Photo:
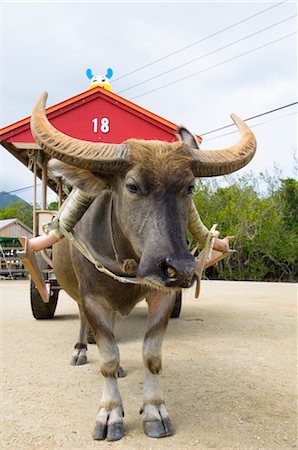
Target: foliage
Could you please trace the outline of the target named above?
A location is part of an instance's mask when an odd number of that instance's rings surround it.
[[[21,200],[20,200],[15,201],[17,202],[11,203],[5,208],[0,208],[0,219],[7,219],[16,218],[18,219],[31,228],[32,228],[33,224],[33,207],[27,203]]]
[[[289,228],[298,231],[298,182],[291,178],[286,179],[281,179],[281,187],[279,191],[282,202],[284,206],[284,220],[288,227]]]
[[[298,254],[298,182],[292,178],[282,179],[279,173],[270,176],[266,173],[262,173],[257,177],[252,174],[241,176],[225,176],[220,185],[216,178],[199,180],[197,184],[194,197],[194,201],[202,219],[209,229],[216,222],[221,236],[234,235],[231,247],[235,248],[237,252],[215,266],[207,270],[206,275],[210,278],[215,278],[234,280],[253,280],[292,281],[297,280]],[[32,228],[32,206],[20,200],[4,208],[0,208],[0,219],[17,218]],[[51,210],[58,209],[57,202],[52,202],[47,208]],[[263,191],[258,185],[262,185]]]
[[[235,236],[231,246],[238,251],[215,267],[207,270],[207,276],[233,280],[264,280],[293,281],[297,279],[298,241],[298,182],[293,179],[281,179],[264,173],[257,178],[251,174],[243,176],[225,176],[225,186],[220,185],[214,180],[201,180],[197,185],[194,200],[201,217],[209,229],[216,222],[222,236],[231,235]],[[261,192],[258,186],[258,180],[267,188],[265,193]]]
[[[31,228],[33,227],[33,206],[25,202],[21,199],[10,203],[4,208],[0,208],[0,219],[5,219],[16,218],[18,219]],[[48,205],[48,210],[58,210],[58,202],[53,202]],[[40,207],[37,203],[36,207],[37,211]]]
[[[58,210],[58,201],[54,201],[50,203],[47,208],[49,210],[54,211]]]

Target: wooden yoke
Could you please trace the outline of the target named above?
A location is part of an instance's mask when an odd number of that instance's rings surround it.
[[[45,283],[40,267],[39,267],[34,253],[28,253],[27,248],[28,238],[24,237],[18,237],[19,240],[23,248],[24,249],[17,252],[18,256],[21,260],[24,266],[30,275],[38,290],[44,303],[48,303],[50,295],[50,286]]]
[[[214,241],[218,236],[220,232],[216,228],[217,224],[214,224],[208,233],[204,249],[200,253],[196,259],[196,270],[195,268],[196,283],[195,298],[199,298],[200,288],[200,282],[202,275],[203,271],[218,262],[225,258],[231,254],[236,252],[236,250],[230,249],[224,252],[221,252],[213,249]],[[193,250],[196,251],[197,247]]]

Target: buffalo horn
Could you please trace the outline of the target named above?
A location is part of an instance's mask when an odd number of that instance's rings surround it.
[[[66,135],[53,127],[47,118],[45,111],[45,107],[48,94],[44,91],[33,110],[31,118],[31,131],[34,138],[41,148],[49,155],[60,160],[77,167],[101,173],[112,173],[120,169],[127,164],[126,160],[127,146],[122,144],[112,144],[96,143],[77,139]]]
[[[193,149],[193,153],[197,162],[194,172],[196,177],[209,177],[223,175],[237,171],[246,165],[254,156],[256,149],[256,140],[254,135],[248,126],[238,117],[234,114],[231,114],[231,118],[237,126],[240,132],[240,139],[235,145],[221,150],[209,150]]]

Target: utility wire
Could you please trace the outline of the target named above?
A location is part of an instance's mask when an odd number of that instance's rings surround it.
[[[297,111],[290,113],[282,116],[265,121],[255,124],[250,126],[250,128],[254,128],[271,122],[285,118],[290,116],[297,115]],[[218,136],[204,140],[204,142],[208,142],[219,138],[238,133],[238,130],[237,130],[222,134]]]
[[[31,189],[35,186],[31,185],[33,186],[29,186],[27,187],[21,188],[7,192],[2,192],[1,191],[0,196],[3,196],[11,194],[17,192],[25,191],[26,190]],[[40,183],[36,185],[38,186],[37,187],[41,186],[41,183]]]
[[[288,17],[271,25],[249,34],[239,39],[233,41],[229,43],[214,50],[204,54],[198,57],[194,58],[187,62],[174,67],[174,68],[168,70],[160,73],[147,79],[137,83],[133,85],[118,92],[120,94],[134,88],[144,84],[155,79],[181,68],[186,66],[194,62],[202,59],[234,45],[270,29],[294,18],[298,16],[295,14]]]
[[[185,50],[214,37],[239,25],[247,21],[283,4],[289,0],[285,0],[281,2],[273,5],[245,18],[219,30],[198,40],[179,49],[169,53],[168,54],[153,61],[137,68],[115,79],[113,83],[130,75],[140,71],[157,63],[164,60]]]
[[[264,116],[283,109],[296,105],[298,103],[297,101],[274,109],[255,115],[245,119],[243,120],[246,122],[250,120]],[[200,133],[200,136],[205,136],[215,132],[220,131],[227,128],[235,126],[235,124],[234,123],[224,126],[218,128],[204,133]]]
[[[129,98],[132,100],[139,98],[170,86],[207,71],[223,65],[227,63],[254,52],[258,50],[269,46],[283,40],[296,34],[297,34],[297,30],[296,32],[290,33],[279,38],[247,51],[237,55],[233,57],[218,63],[196,72],[163,85],[145,92],[136,96]]]
[[[246,121],[251,120],[262,116],[267,115],[280,110],[296,105],[298,101],[291,103],[259,114],[254,116],[252,116],[243,120]],[[250,126],[251,128],[265,124],[279,119],[297,114],[297,112],[293,112],[283,116],[256,124]],[[18,192],[26,190],[33,188],[33,186],[29,186],[27,187],[21,188],[7,192],[1,192],[0,195],[1,196],[7,195],[16,192]],[[205,135],[213,133],[235,125],[236,124],[231,124],[226,126],[218,128],[214,130],[204,133],[200,133],[200,136],[205,136]],[[238,132],[238,130],[234,130],[236,131],[229,132],[216,137],[204,140],[204,142],[206,142],[222,137],[233,134]],[[41,186],[40,182],[37,186]]]

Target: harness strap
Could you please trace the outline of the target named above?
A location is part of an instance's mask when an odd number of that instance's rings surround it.
[[[132,275],[137,272],[138,263],[133,259],[126,259],[122,261],[118,253],[114,236],[113,223],[113,196],[111,196],[109,210],[109,230],[110,238],[115,258],[122,272],[126,273],[128,275]]]
[[[121,276],[117,275],[108,269],[97,259],[93,255],[83,242],[79,239],[73,231],[71,232],[65,229],[61,223],[60,229],[64,236],[95,266],[98,271],[107,275],[119,282],[126,284],[144,285],[148,285],[148,281],[144,279],[140,279],[135,277],[129,277]],[[208,234],[204,248],[196,259],[196,268],[195,272],[196,280],[196,284],[195,297],[198,298],[200,291],[200,282],[204,268],[205,264],[210,257],[215,239],[219,233],[216,229],[217,225],[213,225]]]
[[[78,238],[74,232],[70,232],[60,225],[60,229],[63,234],[74,246],[95,266],[98,271],[105,274],[122,283],[129,284],[148,285],[148,281],[134,277],[129,277],[121,276],[117,275],[105,267],[100,261],[96,259],[83,242]]]
[[[208,259],[210,259],[211,254],[213,247],[215,238],[217,238],[219,234],[219,232],[216,228],[217,224],[214,224],[208,232],[207,238],[206,241],[205,246],[196,259],[196,266],[195,273],[196,279],[195,298],[199,298],[200,288],[200,282],[205,265]]]

